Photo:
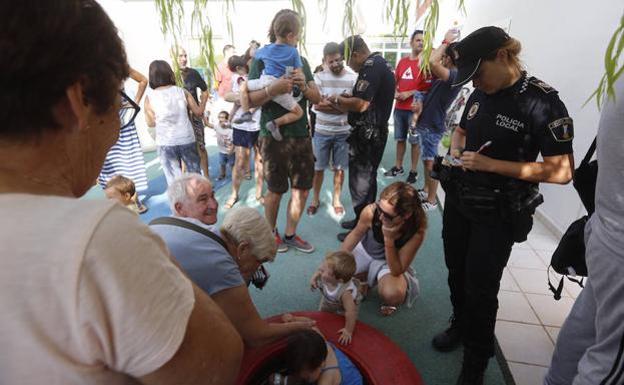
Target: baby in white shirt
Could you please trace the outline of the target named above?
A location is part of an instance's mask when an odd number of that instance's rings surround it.
[[[359,290],[360,285],[358,280],[353,277],[356,270],[356,265],[354,256],[350,252],[340,251],[336,251],[327,254],[322,264],[314,274],[309,282],[312,290],[319,289],[322,294],[319,309],[321,311],[334,312],[345,316],[345,327],[338,331],[340,335],[339,342],[346,345],[350,343],[353,335],[359,307],[362,296]]]

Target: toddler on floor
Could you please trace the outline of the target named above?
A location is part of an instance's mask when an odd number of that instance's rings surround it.
[[[354,256],[350,252],[340,251],[328,253],[318,270],[315,272],[310,281],[311,290],[318,289],[322,292],[319,310],[341,314],[345,316],[345,327],[337,332],[340,333],[339,342],[342,344],[348,344],[351,342],[357,318],[359,306],[362,296],[359,290],[359,281],[353,277],[356,270],[356,264]]]
[[[121,175],[115,175],[108,181],[104,190],[107,199],[119,201],[119,203],[137,214],[143,213],[142,212],[137,204],[137,199],[135,186],[134,182],[130,179]]]

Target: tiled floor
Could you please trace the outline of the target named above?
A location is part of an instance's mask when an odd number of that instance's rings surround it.
[[[509,262],[503,274],[499,296],[499,309],[497,318],[496,335],[511,372],[517,385],[535,385],[541,383],[549,365],[558,333],[581,288],[570,282],[565,282],[563,297],[556,302],[548,288],[547,279],[547,266],[559,240],[543,224],[536,221],[535,225],[526,242],[514,246]],[[551,274],[558,284],[559,276]]]

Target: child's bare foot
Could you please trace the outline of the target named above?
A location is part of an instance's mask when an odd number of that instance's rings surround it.
[[[271,121],[266,123],[266,127],[270,132],[272,136],[276,141],[280,141],[282,140],[282,136],[279,130],[279,126],[274,122],[276,121]]]

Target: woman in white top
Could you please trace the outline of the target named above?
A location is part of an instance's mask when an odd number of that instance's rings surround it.
[[[199,106],[189,92],[182,88],[176,86],[174,73],[167,62],[160,60],[154,60],[149,67],[149,90],[145,100],[145,114],[147,125],[151,127],[155,127],[158,152],[168,185],[176,178],[182,174],[181,161],[186,165],[186,171],[190,173],[200,173],[200,158],[195,143],[195,138],[192,124],[189,118],[189,110],[196,116],[202,118],[205,107],[206,101],[202,101]]]
[[[96,0],[65,0],[34,3],[30,1],[14,2],[0,1],[0,47],[1,116],[0,135],[0,309],[0,384],[118,385],[123,384],[233,384],[238,373],[242,351],[241,339],[220,308],[174,264],[164,243],[129,210],[112,201],[78,199],[91,188],[109,150],[117,141],[120,131],[131,125],[138,110],[135,105],[122,105],[121,86],[130,73],[123,45],[113,24]]]

